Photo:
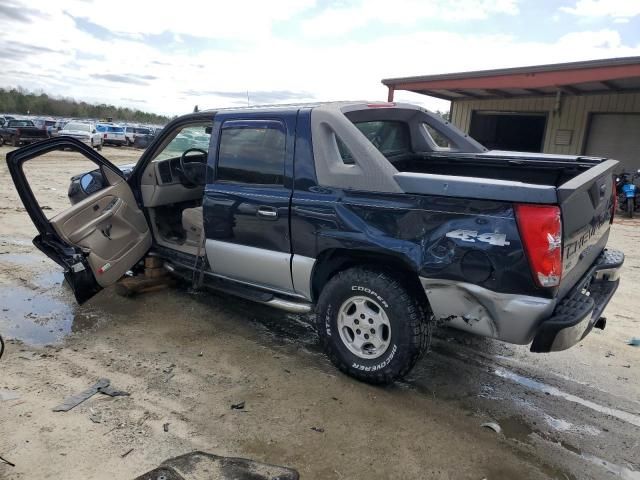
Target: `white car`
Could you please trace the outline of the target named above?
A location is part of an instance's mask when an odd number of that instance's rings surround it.
[[[104,144],[121,145],[127,144],[126,143],[125,131],[124,127],[112,124],[112,123],[100,123],[96,125],[97,131],[102,134]]]
[[[69,136],[77,139],[97,150],[101,150],[103,145],[103,138],[101,133],[97,131],[95,124],[75,121],[71,121],[64,126],[63,129],[58,132],[58,136]]]

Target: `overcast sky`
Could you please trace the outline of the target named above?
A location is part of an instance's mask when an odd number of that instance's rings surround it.
[[[349,99],[386,100],[387,90],[379,81],[384,78],[636,55],[640,55],[640,0],[314,0],[143,1],[139,0],[0,0],[0,86],[17,86],[93,102],[103,102],[171,115],[190,112],[197,103],[201,108],[246,105],[248,90],[250,104]],[[431,109],[448,109],[448,102],[397,91],[395,99],[419,103]]]

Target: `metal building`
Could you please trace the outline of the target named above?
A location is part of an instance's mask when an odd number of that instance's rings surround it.
[[[405,90],[451,101],[451,122],[488,147],[495,149],[567,154],[601,155],[621,160],[627,170],[640,169],[640,57],[629,57],[580,62],[402,78],[386,79],[381,82],[389,88],[389,101],[393,101],[394,91]]]

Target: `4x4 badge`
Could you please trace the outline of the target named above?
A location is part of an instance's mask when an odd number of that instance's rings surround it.
[[[510,245],[510,242],[506,241],[506,235],[497,233],[484,233],[480,234],[476,231],[465,230],[459,229],[446,233],[446,237],[458,239],[467,242],[483,242],[497,246],[505,246]]]

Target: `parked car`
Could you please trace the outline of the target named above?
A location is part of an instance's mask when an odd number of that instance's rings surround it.
[[[102,134],[103,138],[103,143],[106,145],[115,145],[119,146],[127,144],[126,143],[125,131],[124,127],[112,124],[100,123],[95,126],[97,131]]]
[[[325,104],[196,112],[173,120],[142,154],[128,177],[108,160],[71,138],[61,137],[9,153],[7,163],[18,192],[39,233],[33,243],[65,269],[65,277],[80,303],[133,269],[141,270],[146,254],[159,258],[168,272],[225,293],[295,313],[314,312],[320,340],[329,358],[340,370],[369,383],[388,383],[407,374],[428,347],[435,322],[514,344],[530,344],[533,352],[561,351],[581,341],[592,329],[606,326],[602,313],[618,287],[623,253],[605,248],[615,208],[614,172],[619,162],[601,158],[490,151],[437,116],[409,104],[329,103]],[[46,220],[23,173],[23,163],[60,147],[78,150],[97,165],[77,182],[84,195],[59,216]],[[434,130],[448,139],[449,148],[438,147],[428,131]],[[203,135],[211,136],[210,148],[204,148]]]
[[[31,119],[36,127],[44,130],[47,132],[47,136],[50,137],[51,135],[52,130],[56,123],[56,120],[52,119],[34,118],[36,119]]]
[[[7,121],[15,119],[16,118],[10,115],[0,115],[0,127],[4,126]]]
[[[126,142],[128,146],[134,146],[136,139],[141,136],[147,136],[152,135],[151,129],[144,127],[125,126],[125,134]]]
[[[49,136],[52,137],[58,136],[59,133],[69,121],[65,119],[63,120],[58,119],[49,132]]]
[[[11,120],[7,120],[4,126],[0,127],[0,144],[8,143],[16,147],[22,144],[38,141],[48,137],[46,130],[39,128],[30,120],[19,120],[13,119]]]
[[[98,150],[101,150],[103,145],[103,136],[97,131],[95,123],[84,123],[76,121],[70,121],[58,132],[58,137],[65,136],[76,139]]]

